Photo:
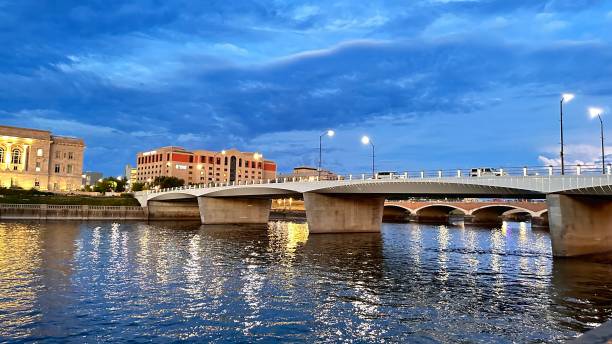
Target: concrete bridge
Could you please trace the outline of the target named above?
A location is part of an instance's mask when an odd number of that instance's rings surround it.
[[[401,221],[408,220],[414,220],[420,222],[448,222],[449,218],[455,217],[471,223],[498,223],[505,217],[527,217],[531,220],[532,225],[543,226],[548,226],[548,208],[546,202],[532,202],[524,201],[502,202],[457,202],[435,201],[422,202],[406,201],[387,201],[384,205],[384,219]]]
[[[400,176],[387,179],[367,179],[365,175],[340,177],[336,180],[317,181],[301,180],[273,180],[261,181],[257,184],[219,184],[212,186],[199,185],[165,190],[138,192],[136,196],[142,206],[147,208],[150,218],[162,217],[171,213],[177,214],[198,211],[203,224],[255,223],[268,223],[272,198],[296,197],[304,199],[308,225],[310,233],[334,233],[379,232],[381,227],[385,198],[419,197],[436,198],[500,198],[513,199],[538,198],[547,200],[554,256],[572,256],[612,252],[612,175],[489,176],[465,177],[458,173],[458,177],[434,177],[408,178]]]

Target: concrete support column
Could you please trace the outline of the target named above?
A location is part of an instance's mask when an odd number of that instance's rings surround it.
[[[309,232],[313,234],[318,233],[339,233],[362,232],[380,232],[382,222],[384,203],[384,197],[374,197],[360,196],[358,197],[329,195],[313,193],[304,193],[304,199]]]
[[[203,224],[264,224],[268,223],[272,200],[268,199],[229,198],[198,197],[198,203],[200,211],[201,220]]]
[[[549,212],[549,223],[552,245],[553,255],[559,257],[566,257],[586,255],[605,254],[612,254],[612,200],[588,196],[576,196],[552,194],[547,196],[547,200]]]

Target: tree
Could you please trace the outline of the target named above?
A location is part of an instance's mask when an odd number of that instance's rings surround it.
[[[144,183],[136,182],[134,182],[131,187],[131,191],[143,191],[145,186]]]
[[[152,185],[154,186],[158,186],[163,189],[167,188],[178,187],[183,186],[185,183],[183,179],[180,179],[176,177],[160,176],[158,176],[153,180]]]
[[[121,192],[125,191],[125,180],[121,179],[118,179],[114,177],[107,177],[96,183],[93,189],[96,192],[102,193],[109,192]]]

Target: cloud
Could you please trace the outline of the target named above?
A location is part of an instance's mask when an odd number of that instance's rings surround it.
[[[370,131],[381,147],[381,164],[422,164],[437,168],[443,163],[451,166],[492,161],[493,157],[476,149],[486,143],[486,151],[496,149],[497,159],[512,162],[535,161],[539,155],[552,160],[556,153],[543,151],[538,148],[557,139],[545,131],[554,123],[549,106],[561,90],[574,90],[582,100],[605,106],[612,93],[612,52],[609,25],[611,4],[588,0],[446,1],[417,0],[409,3],[375,0],[362,3],[348,0],[291,2],[255,0],[195,3],[181,0],[160,4],[147,0],[136,0],[129,3],[59,2],[52,5],[28,0],[4,3],[0,10],[0,107],[3,122],[45,128],[71,135],[84,136],[88,145],[88,165],[115,172],[139,151],[179,142],[190,148],[222,149],[231,146],[253,150],[269,149],[265,156],[277,159],[284,169],[295,163],[312,163],[316,150],[309,135],[334,127],[358,136]],[[360,155],[368,152],[329,145],[328,161],[337,169],[367,168]],[[507,153],[500,139],[485,136],[497,131],[502,122],[505,136],[512,132],[512,147],[520,144],[521,152]],[[598,154],[578,154],[572,160],[592,161]],[[334,139],[355,149],[354,141]],[[448,146],[446,140],[462,143]],[[520,118],[513,122],[504,118]]]
[[[572,145],[566,145],[564,150],[565,158],[565,164],[568,166],[574,166],[578,165],[599,167],[601,164],[601,146],[590,145],[586,144],[574,144]],[[553,148],[546,149],[549,153],[545,155],[541,155],[537,158],[544,166],[561,166],[561,160],[559,157],[548,155],[556,153]],[[612,154],[606,154],[606,160],[612,163]],[[605,146],[605,152],[612,152],[612,146]]]

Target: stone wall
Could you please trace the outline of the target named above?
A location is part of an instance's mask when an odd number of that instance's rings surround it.
[[[77,205],[57,205],[35,204],[0,204],[0,219],[3,220],[9,219],[14,220],[109,220],[147,220],[147,213],[146,209],[138,206],[99,206]]]

